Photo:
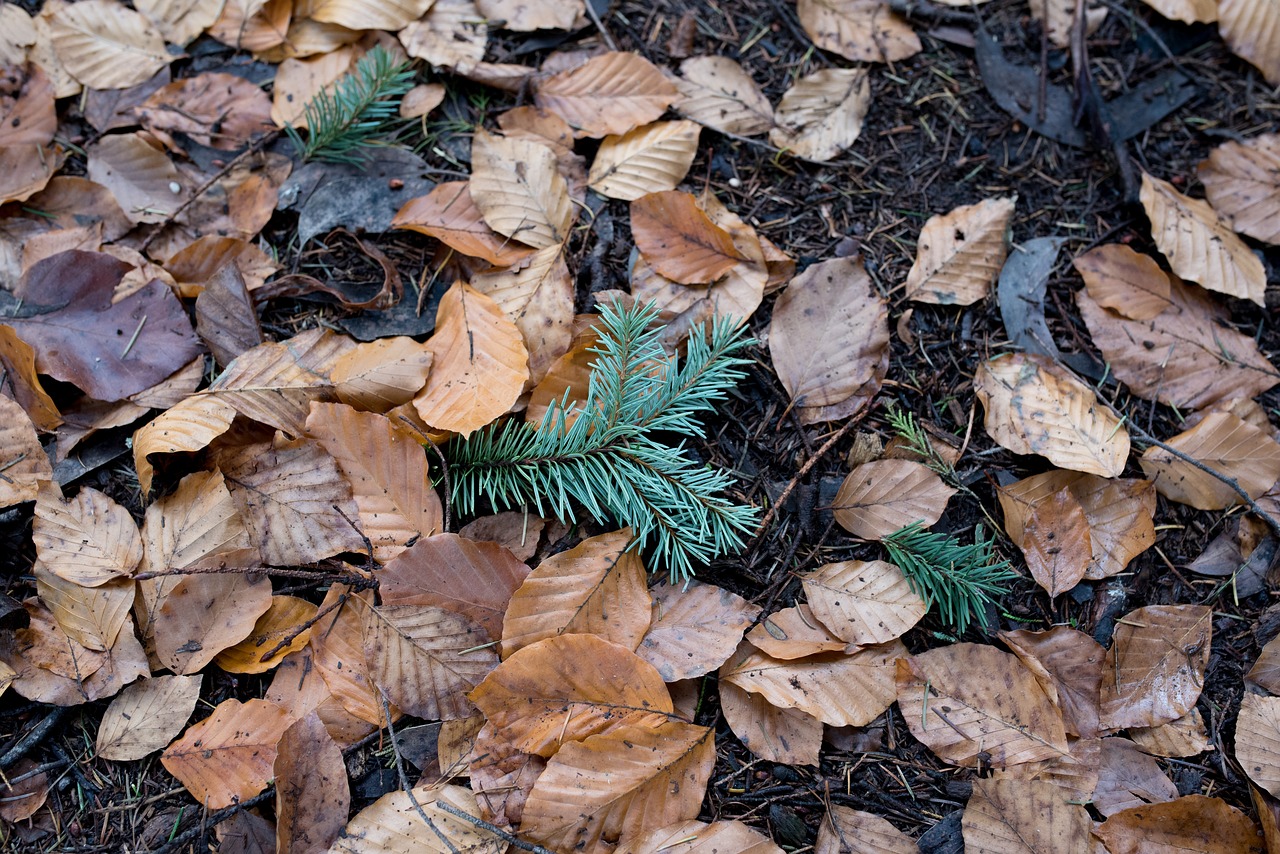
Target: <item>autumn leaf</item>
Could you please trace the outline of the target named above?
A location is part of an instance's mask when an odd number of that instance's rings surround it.
[[[186,724],[197,703],[202,681],[202,676],[161,675],[134,683],[113,700],[104,713],[98,729],[96,748],[99,755],[114,761],[138,760],[170,743]]]
[[[216,707],[212,715],[191,726],[181,738],[169,745],[161,758],[164,767],[180,781],[200,803],[219,809],[254,796],[265,788],[274,775],[272,767],[277,755],[277,747],[288,725],[287,713],[281,708],[264,700],[251,699],[243,703],[235,699],[228,699]]]

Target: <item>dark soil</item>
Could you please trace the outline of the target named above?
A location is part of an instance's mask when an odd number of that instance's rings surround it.
[[[881,415],[889,400],[945,433],[970,438],[959,468],[977,499],[959,494],[937,527],[968,538],[985,511],[998,519],[995,484],[1046,470],[1045,460],[1015,456],[995,445],[983,430],[971,383],[974,368],[1006,341],[994,299],[966,309],[905,304],[901,287],[914,257],[916,236],[928,216],[994,196],[1018,195],[1013,241],[1057,235],[1069,240],[1050,285],[1049,323],[1063,352],[1088,352],[1091,346],[1071,296],[1081,286],[1068,258],[1103,241],[1150,247],[1146,217],[1131,203],[1111,152],[1071,148],[1035,134],[1000,109],[983,86],[972,50],[930,33],[933,27],[972,32],[973,12],[962,10],[914,20],[926,48],[911,60],[872,70],[873,102],[861,137],[850,151],[828,165],[798,162],[757,141],[740,141],[708,131],[687,183],[706,187],[803,265],[858,252],[891,308],[891,325],[908,312],[914,347],[895,334],[889,378],[874,410],[858,429],[892,435]],[[718,761],[701,818],[741,818],[793,852],[811,847],[827,802],[874,812],[920,840],[924,851],[960,851],[958,819],[975,772],[946,765],[912,738],[895,709],[860,732],[833,732],[817,768],[797,768],[756,761],[719,717],[714,678],[706,679],[698,722],[717,726]],[[1215,607],[1212,655],[1199,707],[1216,750],[1188,760],[1161,760],[1182,793],[1210,793],[1253,815],[1248,787],[1229,750],[1245,672],[1280,625],[1269,613],[1273,588],[1237,601],[1218,579],[1197,578],[1184,569],[1224,527],[1225,516],[1160,501],[1158,545],[1134,561],[1126,574],[1052,600],[1026,578],[1000,604],[992,630],[1073,625],[1107,643],[1116,616],[1144,604],[1205,603]],[[1195,167],[1215,144],[1280,126],[1280,101],[1253,69],[1227,51],[1213,28],[1175,25],[1137,3],[1115,7],[1089,42],[1096,80],[1111,98],[1173,67],[1192,77],[1201,94],[1127,143],[1134,165],[1200,196]],[[51,798],[58,821],[17,829],[13,851],[207,850],[213,822],[153,759],[124,765],[96,760],[91,747],[105,701],[63,714],[29,754],[59,779]],[[741,61],[774,103],[797,76],[846,61],[817,51],[803,35],[790,0],[688,3],[681,0],[621,0],[605,20],[619,46],[667,67],[671,31],[686,13],[696,18],[695,54],[722,54]],[[852,539],[824,511],[845,473],[850,431],[797,482],[769,528],[744,554],[711,567],[701,575],[771,610],[792,604],[801,589],[796,574],[836,560],[882,558],[881,547]],[[802,428],[771,368],[766,348],[756,347],[749,374],[697,450],[710,462],[738,472],[742,498],[766,507],[784,491],[840,423]],[[625,286],[630,237],[625,202],[607,202],[576,248],[580,311],[591,310],[594,291]],[[997,0],[976,10],[1012,62],[1039,67],[1042,35],[1021,1]],[[21,575],[31,564],[29,514],[0,514],[0,562],[12,572],[7,591],[19,599],[31,589]],[[450,98],[451,117],[472,124],[517,103],[517,97],[462,83]],[[1100,389],[1119,409],[1160,437],[1179,432],[1173,412],[1134,398],[1110,379]],[[373,745],[352,755],[353,785],[358,807],[397,784]],[[0,755],[51,712],[8,693],[0,702]],[[346,316],[331,305],[279,300],[265,320],[280,333]],[[406,281],[420,281],[426,240],[397,232],[370,238],[399,265]],[[1280,336],[1271,311],[1235,302],[1232,319],[1270,354],[1280,350]],[[208,669],[204,700],[261,696],[263,681]],[[377,285],[382,274],[335,240],[327,275]],[[553,48],[527,53],[528,39],[498,33],[489,59],[537,65]],[[125,469],[117,464],[92,472],[85,480],[139,509]],[[297,258],[292,214],[280,214],[264,233],[287,261],[306,267],[314,258]],[[904,638],[913,653],[957,640],[932,615]],[[1050,82],[1070,85],[1069,61],[1064,51],[1048,51]],[[757,336],[767,331],[772,297],[750,321]],[[441,126],[439,144],[454,154],[467,150],[450,144],[450,130]],[[1005,541],[999,548],[1018,567],[1022,556]],[[1261,401],[1273,413],[1279,400],[1273,391]],[[990,642],[977,628],[963,639]],[[1275,269],[1280,252],[1268,251],[1268,268]]]

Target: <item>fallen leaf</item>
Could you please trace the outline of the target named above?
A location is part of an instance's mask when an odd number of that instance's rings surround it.
[[[528,353],[519,329],[492,299],[458,281],[442,298],[438,308],[434,335],[427,341],[433,355],[433,367],[426,386],[414,399],[414,406],[423,420],[435,428],[460,433],[465,437],[507,411],[515,404],[528,377]]]
[[[944,215],[931,217],[922,228],[917,243],[917,256],[905,282],[906,297],[917,302],[947,305],[968,305],[986,298],[1007,257],[1015,197],[1004,197],[957,208]]]
[[[512,555],[518,563],[526,562],[534,556],[547,523],[546,519],[523,510],[510,510],[476,518],[459,529],[458,536],[489,546],[500,546]],[[500,634],[500,619],[506,605],[504,600],[498,613],[499,627],[493,634]],[[518,584],[528,572],[528,567],[523,567],[514,586]]]
[[[1280,478],[1280,444],[1267,433],[1231,414],[1218,412],[1210,414],[1192,428],[1169,439],[1167,445],[1232,479],[1253,499],[1260,497]],[[1158,446],[1152,446],[1146,450],[1139,461],[1145,474],[1154,482],[1156,490],[1167,498],[1202,509],[1223,509],[1240,502],[1241,496],[1221,480]]]
[[[1099,733],[1100,689],[1105,651],[1092,637],[1066,626],[1058,626],[1046,631],[1021,630],[1001,632],[1000,637],[1019,659],[1039,680],[1047,695],[1056,701],[1062,711],[1066,730],[1069,734],[1084,738],[1095,738]]]
[[[469,697],[485,715],[497,740],[507,742],[522,751],[550,758],[568,744],[627,726],[654,728],[674,717],[671,699],[661,676],[655,668],[627,649],[591,634],[570,634],[538,641],[509,656],[472,691]]]
[[[1012,353],[990,359],[980,365],[974,378],[974,388],[986,411],[985,428],[994,440],[1014,453],[1043,455],[1059,467],[1115,478],[1122,472],[1129,453],[1129,435],[1122,422],[1108,409],[1099,404],[1095,393],[1066,369],[1049,359],[1034,354]]]
[[[472,791],[456,785],[435,786],[424,784],[409,791],[397,790],[383,796],[357,814],[342,830],[330,849],[333,854],[451,854],[462,851],[472,854],[502,854],[508,847],[506,841],[440,807],[442,803],[470,816],[478,817],[479,809]]]
[[[803,588],[814,616],[828,629],[847,643],[862,645],[885,643],[901,636],[924,616],[928,608],[922,598],[913,591],[900,569],[892,564],[881,561],[845,561],[823,565],[813,572],[801,577]]]
[[[769,135],[769,142],[797,157],[818,162],[826,162],[836,157],[855,142],[861,133],[863,122],[870,105],[871,95],[868,73],[865,68],[826,68],[801,78],[784,93],[775,111],[776,125]]]
[[[33,817],[47,801],[49,786],[48,774],[40,768],[39,763],[30,758],[23,758],[8,769],[7,779],[0,781],[0,818],[10,823],[20,822]]]
[[[517,263],[534,252],[533,248],[500,235],[487,224],[471,196],[469,180],[439,183],[428,195],[410,200],[397,213],[392,223],[392,227],[415,231],[435,238],[464,255],[480,258],[496,266],[504,267]]]
[[[1271,244],[1280,244],[1280,170],[1280,134],[1264,134],[1241,141],[1230,140],[1212,149],[1207,159],[1199,164],[1198,175],[1205,187],[1206,196],[1213,208],[1235,231]]]
[[[251,634],[259,617],[267,612],[272,603],[271,582],[265,575],[235,572],[193,574],[182,577],[173,584],[153,617],[152,629],[155,635],[157,656],[163,665],[178,674],[191,674],[199,671],[220,653],[238,643]]]
[[[1179,718],[1188,713],[1200,695],[1209,658],[1212,633],[1212,608],[1194,605],[1143,606],[1117,620],[1112,646],[1103,667],[1100,722],[1103,731],[1159,725]]]
[[[0,146],[34,145],[45,146],[53,140],[57,125],[53,84],[37,65],[28,65],[23,68],[15,64],[4,71],[5,94],[0,96]]]
[[[1274,796],[1280,791],[1280,697],[1267,697],[1246,693],[1242,696],[1240,709],[1236,724],[1235,747],[1237,761],[1252,781],[1261,788]]]
[[[87,649],[95,651],[107,651],[114,645],[123,626],[127,620],[134,601],[134,582],[129,578],[115,579],[94,587],[87,587],[51,574],[38,559],[32,567],[38,596],[48,608],[64,632]]]
[[[1084,803],[1091,798],[1098,782],[1099,774],[1098,768],[1101,755],[1101,738],[1068,738],[1069,753],[1055,758],[1012,766],[994,771],[991,779],[1048,782],[1058,787],[1065,797]]]
[[[1153,727],[1128,728],[1128,736],[1140,750],[1151,755],[1165,757],[1190,757],[1214,749],[1213,743],[1209,740],[1203,719],[1198,709],[1193,708],[1189,713],[1171,722]]]
[[[40,486],[32,529],[32,536],[40,562],[50,573],[73,583],[91,587],[105,584],[113,579],[132,575],[142,559],[143,549],[137,525],[127,511],[103,493],[90,487],[83,487],[75,497],[64,501],[60,488],[54,481],[46,481]]]
[[[853,854],[864,851],[868,854],[915,854],[919,851],[916,842],[886,820],[871,813],[852,809],[848,807],[833,804],[828,806],[822,822],[819,826],[813,854]]]
[[[735,650],[744,632],[760,612],[760,608],[729,591],[714,585],[693,580],[677,586],[663,580],[649,589],[653,604],[652,622],[636,650],[639,656],[657,669],[666,683],[699,677],[718,669]]]
[[[1280,635],[1265,644],[1261,650],[1257,659],[1245,677],[1245,681],[1273,694],[1280,694]]]
[[[368,723],[380,726],[386,725],[385,701],[371,680],[364,650],[364,611],[374,606],[372,591],[353,592],[343,584],[333,584],[329,589],[317,613],[318,619],[309,642],[314,664],[332,694],[349,713]],[[398,710],[391,706],[392,720],[399,716]]]
[[[310,17],[316,21],[333,24],[355,30],[397,30],[418,19],[430,8],[432,0],[318,0],[310,5]]]
[[[1021,665],[1016,657],[986,645],[959,643],[899,659],[897,666],[897,697],[902,717],[913,734],[942,760],[966,767],[987,766],[998,768],[1060,757],[1069,751],[1061,712],[1030,671]]]
[[[541,29],[572,30],[575,23],[585,12],[583,0],[476,0],[477,8],[484,18],[503,22],[503,29],[515,32],[533,32]]]
[[[1211,23],[1218,20],[1218,4],[1212,0],[1143,0],[1146,4],[1167,18],[1187,23]]]
[[[61,63],[82,84],[97,89],[121,89],[144,82],[172,60],[165,49],[164,41],[143,15],[111,0],[82,0],[73,4],[62,4],[49,17],[54,48]]]
[[[674,80],[680,96],[673,106],[676,111],[687,118],[718,131],[750,137],[768,132],[774,125],[773,108],[759,86],[740,64],[726,56],[698,56],[685,59],[680,66],[680,77]]]
[[[409,56],[423,60],[434,67],[452,70],[460,74],[467,74],[484,58],[487,40],[487,23],[480,14],[473,0],[436,0],[424,17],[410,24],[397,35]]]
[[[223,72],[207,72],[170,83],[154,92],[135,112],[142,125],[154,134],[169,136],[175,133],[185,134],[199,144],[226,151],[235,151],[273,129],[270,98],[258,86],[246,79]]]
[[[1032,0],[1030,7],[1033,18],[1041,24],[1049,41],[1056,47],[1066,49],[1071,46],[1072,33],[1074,25],[1076,5],[1075,0]],[[1084,18],[1084,32],[1089,35],[1096,31],[1105,19],[1108,9],[1098,6],[1087,4],[1082,11]]]
[[[813,615],[808,605],[801,603],[795,606],[778,610],[767,616],[747,633],[746,639],[753,646],[772,658],[789,661],[827,652],[845,652],[850,644],[838,637]]]
[[[878,540],[914,522],[921,522],[928,528],[938,521],[956,490],[944,483],[939,475],[924,464],[907,460],[889,459],[862,463],[844,479],[831,506],[835,519],[846,530],[862,539]]]
[[[1035,504],[1025,519],[1022,536],[1022,550],[1032,577],[1052,598],[1072,590],[1083,578],[1092,561],[1093,550],[1089,524],[1083,507],[1068,487],[1064,487]]]
[[[496,232],[538,249],[566,242],[574,215],[565,178],[558,172],[555,152],[549,147],[531,139],[499,136],[478,128],[472,140],[472,173],[470,181],[470,196],[488,225]]]
[[[1270,86],[1280,86],[1280,11],[1273,3],[1262,0],[1221,0],[1218,5],[1218,31],[1231,51],[1256,67]]]
[[[1158,248],[1167,258],[1174,273],[1183,279],[1193,280],[1207,289],[1264,304],[1266,277],[1262,263],[1239,237],[1224,224],[1208,203],[1182,195],[1171,184],[1143,173],[1141,200],[1152,225],[1152,234]]]
[[[540,756],[520,751],[507,742],[493,737],[493,728],[486,723],[475,737],[469,761],[462,766],[467,771],[482,817],[491,822],[518,826],[522,818],[524,805],[534,784],[545,768],[546,760]]]
[[[635,53],[611,52],[591,58],[578,67],[557,73],[542,81],[534,92],[536,105],[564,118],[578,136],[595,138],[623,134],[636,127],[655,121],[679,97],[676,88],[654,65]]]
[[[913,56],[922,49],[921,43],[908,23],[890,9],[888,4],[874,0],[797,0],[797,14],[804,29],[818,47],[834,52],[850,60],[872,62],[895,62]]]
[[[275,670],[275,674],[264,698],[286,709],[291,723],[314,711],[319,715],[330,735],[346,750],[376,730],[376,726],[353,715],[333,695],[315,662],[313,649],[309,646],[284,658]]]
[[[778,762],[790,765],[818,765],[824,727],[821,720],[797,708],[781,708],[772,704],[764,695],[749,692],[728,681],[721,680],[718,684],[721,709],[726,721],[739,740],[755,755],[767,761]],[[721,668],[721,673],[730,672],[755,650],[747,641],[740,643],[739,651]]]
[[[638,552],[633,548],[630,528],[586,539],[576,547],[548,558],[529,574],[512,596],[503,621],[502,656],[508,657],[521,648],[544,638],[577,633],[594,634],[629,649],[637,648],[650,626],[651,608],[644,569]]]
[[[234,408],[213,397],[197,395],[186,399],[135,432],[132,438],[134,462],[143,496],[149,493],[155,473],[149,455],[163,453],[194,452],[203,449],[213,440],[229,429],[236,415]]]
[[[289,724],[287,713],[282,708],[264,700],[251,699],[243,703],[229,698],[217,706],[209,717],[191,726],[181,738],[170,745],[160,757],[164,767],[182,783],[197,801],[211,809],[220,809],[255,796],[267,786],[272,778],[278,743]]]
[[[747,260],[737,249],[729,233],[715,224],[701,209],[692,195],[674,190],[648,194],[631,203],[632,229],[637,248],[651,266],[662,276],[682,284],[707,284],[718,279],[739,262]]]
[[[5,476],[0,479],[0,508],[6,508],[19,503],[36,499],[41,483],[51,480],[53,473],[52,466],[41,444],[31,420],[21,406],[8,397],[0,395],[0,464]]]
[[[384,413],[410,401],[424,386],[434,358],[428,347],[407,336],[394,336],[360,344],[334,361],[330,378],[339,401],[359,410]]]
[[[105,664],[107,657],[105,652],[88,649],[66,633],[57,622],[49,608],[42,600],[31,598],[23,603],[28,614],[28,626],[13,631],[17,651],[28,664],[77,683],[82,683]],[[77,686],[83,694],[84,688]]]
[[[87,168],[88,178],[109,189],[123,212],[133,223],[156,223],[165,221],[188,199],[192,189],[187,178],[180,172],[162,151],[147,143],[139,133],[107,135],[88,149]]]
[[[298,597],[286,595],[272,595],[268,609],[257,618],[249,634],[237,643],[219,652],[213,661],[223,670],[233,673],[262,673],[273,669],[287,656],[302,649],[310,639],[312,622],[318,610],[316,605]]]
[[[130,761],[139,760],[169,744],[185,726],[197,703],[203,677],[199,674],[192,676],[162,675],[138,681],[126,688],[106,709],[99,724],[96,743],[97,756],[113,761]]]
[[[1102,747],[1098,763],[1099,777],[1092,798],[1092,805],[1104,816],[1110,816],[1124,810],[1149,804],[1173,801],[1178,797],[1178,789],[1153,758],[1143,753],[1128,739],[1112,737],[1101,739]]]
[[[27,60],[27,49],[37,41],[37,32],[30,16],[23,8],[14,4],[5,4],[0,10],[0,48],[0,63],[11,65],[21,64]]]
[[[1110,854],[1170,854],[1183,851],[1195,851],[1204,854],[1262,854],[1263,850],[1256,827],[1247,816],[1219,799],[1191,794],[1173,801],[1125,810],[1110,817],[1092,832],[1102,840]]]
[[[1030,854],[1049,849],[1064,854],[1092,854],[1094,848],[1090,835],[1092,821],[1083,804],[1070,802],[1066,792],[1052,783],[1035,781],[979,779],[974,781],[973,791],[962,817],[963,838],[966,849],[982,851],[986,854]]]
[[[656,726],[625,725],[565,746],[552,757],[534,785],[524,807],[521,830],[523,837],[554,848],[600,853],[614,850],[603,838],[631,838],[697,815],[715,761],[713,730],[671,720]]]
[[[266,279],[279,269],[279,265],[253,243],[234,237],[209,235],[198,238],[167,258],[165,267],[175,279],[179,295],[185,298],[197,297],[207,282],[229,263],[239,271],[251,294],[261,288]]]
[[[588,178],[589,187],[608,198],[635,201],[648,194],[674,190],[687,174],[695,156],[701,129],[697,122],[687,121],[657,122],[639,127],[625,134],[608,136],[603,140],[594,160]]]
[[[134,5],[155,27],[166,41],[182,46],[192,41],[212,25],[218,18],[222,10],[222,3],[207,4],[196,0],[137,0]]]
[[[565,261],[563,244],[555,244],[535,253],[521,267],[478,274],[472,277],[470,286],[492,299],[516,325],[527,347],[530,382],[538,383],[545,377],[552,364],[569,349],[572,339],[574,296],[574,281]]]
[[[273,768],[276,790],[276,849],[300,854],[315,854],[326,851],[339,837],[350,810],[350,793],[345,762],[340,747],[329,734],[318,715],[312,712],[288,726],[279,742]]]
[[[264,342],[264,337],[244,278],[235,263],[228,263],[203,283],[201,292],[196,298],[196,330],[220,366],[226,366],[243,353]]]
[[[308,58],[288,58],[279,63],[273,83],[272,119],[280,128],[289,125],[299,129],[307,127],[306,107],[322,92],[333,92],[338,80],[355,68],[364,51],[355,45],[348,45]]]
[[[827,260],[813,265],[792,280],[775,304],[768,336],[771,361],[783,385],[797,406],[820,407],[839,403],[857,394],[873,378],[881,356],[887,356],[889,336],[887,307],[879,297],[859,257]]]
[[[714,854],[731,851],[737,854],[782,854],[782,849],[760,833],[739,821],[721,820],[708,824],[697,820],[689,820],[653,831],[637,839],[622,842],[615,850],[615,854]]]
[[[19,337],[12,327],[0,323],[0,370],[4,370],[6,378],[2,390],[4,395],[18,404],[37,428],[45,432],[55,430],[62,422],[62,418],[55,403],[44,388],[37,374],[34,349]],[[15,423],[8,418],[3,423]]]

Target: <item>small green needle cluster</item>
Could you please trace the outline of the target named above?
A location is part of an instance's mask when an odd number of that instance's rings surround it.
[[[355,68],[337,81],[332,92],[322,91],[307,104],[304,112],[308,133],[305,142],[297,129],[290,125],[285,130],[304,161],[321,160],[332,162],[361,163],[366,149],[376,143],[399,123],[399,102],[412,87],[414,74],[407,63],[399,61],[392,53],[379,45],[371,49],[357,63]]]
[[[537,427],[511,420],[489,427],[468,439],[451,442],[449,459],[452,499],[462,513],[474,512],[483,499],[497,506],[530,505],[565,522],[573,520],[579,506],[602,523],[608,518],[631,527],[638,542],[653,543],[654,566],[667,568],[673,581],[690,578],[696,565],[742,547],[757,520],[755,508],[731,502],[722,495],[732,482],[728,473],[690,459],[682,445],[665,442],[668,436],[700,434],[697,416],[713,409],[742,376],[746,360],[736,357],[750,342],[732,319],[721,319],[692,331],[683,365],[665,354],[659,342],[660,328],[649,328],[659,312],[652,304],[632,307],[601,306],[600,340],[585,402],[571,406],[567,396],[551,406]]]
[[[993,547],[994,538],[984,539],[980,526],[973,544],[965,545],[951,536],[926,530],[920,521],[897,530],[882,540],[892,562],[900,568],[914,592],[921,596],[929,607],[937,605],[941,618],[961,635],[975,618],[982,627],[987,628],[986,604],[1009,591],[1004,585],[1019,577],[1006,560],[997,559]]]

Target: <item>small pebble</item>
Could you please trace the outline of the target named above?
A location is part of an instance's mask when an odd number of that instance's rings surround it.
[[[737,177],[728,179],[729,186],[735,189],[739,188],[741,186],[741,182]]]
[[[180,193],[181,189],[181,185],[177,182],[171,181],[168,186],[171,192],[175,194]]]

